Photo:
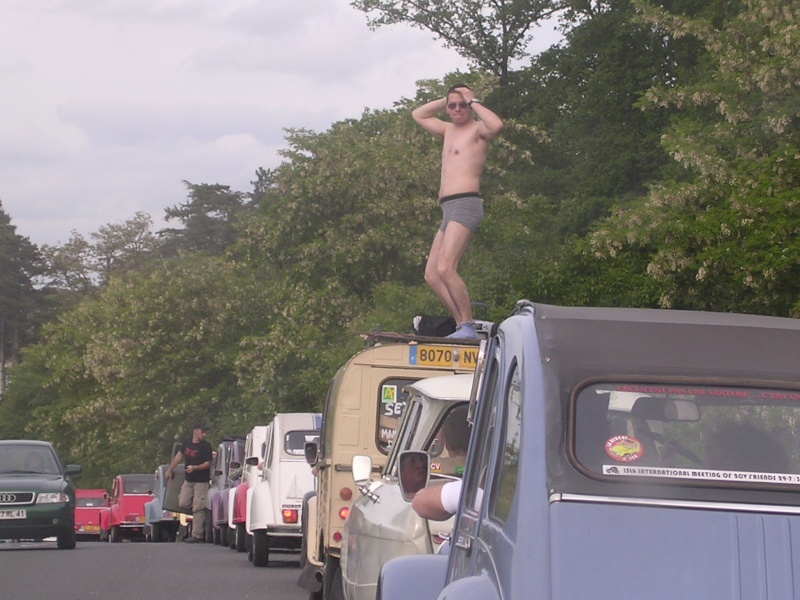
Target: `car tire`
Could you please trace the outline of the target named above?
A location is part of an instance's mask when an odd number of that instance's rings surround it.
[[[301,570],[307,565],[308,547],[308,537],[310,533],[308,530],[308,505],[309,501],[312,497],[316,496],[316,492],[310,492],[305,494],[302,504],[301,521],[301,537],[300,554],[299,561]]]
[[[220,545],[224,546],[228,546],[228,529],[227,524],[223,524],[219,529]]]
[[[163,541],[163,532],[162,527],[160,523],[153,523],[151,526],[150,541],[155,543],[159,543]]]
[[[213,524],[211,518],[211,511],[206,509],[206,517],[204,525],[204,538],[206,543],[212,543],[213,538],[214,530]]]
[[[246,551],[246,528],[244,523],[240,523],[236,525],[235,542],[235,548],[237,552],[242,552],[242,553]]]
[[[266,530],[253,530],[253,541],[252,562],[255,567],[267,567],[269,562],[269,542]]]
[[[221,543],[221,529],[217,527],[213,527],[212,536],[212,540],[215,545],[220,545]]]
[[[121,543],[121,532],[119,526],[112,526],[110,531],[109,538],[109,543]]]
[[[341,570],[338,560],[334,559],[328,558],[323,569],[323,579],[322,600],[344,600]]]
[[[232,550],[236,550],[236,528],[228,527],[228,547]]]
[[[76,535],[74,530],[71,530],[63,534],[57,536],[57,548],[63,550],[68,550],[75,549],[76,545]]]

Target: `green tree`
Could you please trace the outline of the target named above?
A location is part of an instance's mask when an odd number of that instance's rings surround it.
[[[94,271],[99,275],[101,285],[107,283],[111,277],[125,273],[144,270],[145,266],[151,261],[155,252],[159,246],[159,240],[152,231],[152,218],[146,213],[139,211],[130,219],[122,223],[101,226],[98,231],[90,235],[94,243],[91,247],[91,262]]]
[[[704,77],[688,84],[652,88],[645,97],[646,109],[676,109],[680,112],[664,139],[665,148],[685,170],[686,177],[656,184],[642,203],[624,210],[598,227],[591,238],[591,251],[603,260],[642,251],[649,256],[645,272],[662,286],[660,305],[667,307],[789,315],[800,315],[800,274],[798,236],[800,213],[796,191],[800,175],[799,91],[800,73],[800,31],[797,27],[800,3],[769,0],[747,0],[739,13],[718,26],[706,18],[691,19],[643,4],[644,16],[653,26],[663,28],[674,36],[693,36],[702,42],[707,51],[709,68]]]
[[[243,193],[230,190],[230,186],[217,184],[193,184],[184,180],[188,193],[188,201],[165,209],[165,217],[168,222],[177,219],[181,224],[182,228],[167,228],[158,232],[163,240],[162,252],[167,256],[174,256],[183,251],[188,251],[219,256],[236,241],[237,233],[237,220],[250,205]],[[265,171],[260,177],[268,176]]]
[[[31,341],[35,335],[33,326],[37,309],[37,297],[33,285],[33,280],[40,270],[40,261],[38,251],[28,238],[18,235],[7,214],[0,203],[0,396],[2,396],[8,380],[7,365],[17,361],[20,348]]]
[[[93,270],[92,261],[92,250],[91,246],[84,236],[74,230],[70,238],[65,244],[54,246],[45,244],[41,249],[46,267],[41,277],[42,282],[50,288],[78,293],[87,293],[94,288],[96,275]]]
[[[89,235],[91,242],[75,230],[66,244],[58,246],[44,245],[42,249],[46,267],[40,279],[46,287],[80,295],[90,292],[98,286],[106,286],[111,277],[142,270],[152,261],[160,244],[158,239],[152,231],[152,218],[141,210],[125,222],[105,225]]]
[[[21,365],[15,369],[15,385],[9,389],[9,408],[31,407],[23,410],[29,415],[20,433],[50,439],[68,456],[92,465],[87,477],[113,476],[114,472],[148,469],[167,460],[173,442],[182,437],[194,419],[207,419],[217,432],[240,433],[272,415],[270,403],[247,397],[239,387],[234,368],[240,342],[251,325],[252,288],[248,290],[234,267],[218,258],[192,256],[182,260],[166,261],[158,268],[113,279],[105,289],[83,299],[79,305],[47,328],[42,343],[28,349]]]
[[[360,119],[336,123],[324,134],[291,129],[284,162],[274,173],[273,184],[267,189],[258,214],[252,215],[233,255],[252,271],[254,280],[263,282],[265,290],[266,329],[245,337],[239,364],[241,378],[250,393],[262,393],[282,406],[319,407],[329,379],[361,342],[350,332],[355,317],[372,305],[374,287],[388,281],[411,285],[421,282],[427,249],[436,226],[435,192],[438,178],[438,150],[433,141],[415,126],[406,106],[396,110],[367,112]],[[410,310],[407,305],[396,310]]]
[[[559,3],[554,0],[499,0],[489,3],[479,0],[466,0],[456,3],[431,2],[427,0],[354,0],[350,5],[370,15],[367,22],[372,29],[387,25],[407,23],[414,27],[432,32],[447,47],[455,50],[477,68],[499,77],[501,85],[505,83],[514,60],[527,57],[527,47],[535,35],[531,31],[539,22],[547,19],[559,10]]]

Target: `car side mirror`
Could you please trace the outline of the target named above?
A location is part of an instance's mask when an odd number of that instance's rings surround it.
[[[426,451],[412,451],[408,450],[400,453],[398,462],[399,466],[398,476],[399,484],[402,496],[405,501],[410,502],[416,493],[428,485],[430,476],[430,458]]]
[[[77,475],[82,473],[82,468],[80,465],[72,464],[68,464],[65,468],[65,475]]]
[[[258,456],[252,456],[247,458],[246,457],[245,463],[250,466],[257,466],[260,460]]]
[[[318,461],[318,444],[315,442],[306,442],[304,445],[304,453],[306,461],[309,465],[314,466]]]
[[[372,471],[372,462],[371,457],[364,455],[357,455],[352,458],[352,472],[355,483],[359,488],[366,486],[370,483]]]

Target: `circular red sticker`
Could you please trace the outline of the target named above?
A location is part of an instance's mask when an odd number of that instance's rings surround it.
[[[632,437],[625,435],[619,435],[608,439],[605,445],[605,449],[608,456],[617,461],[622,462],[631,462],[640,459],[644,453],[644,448],[638,440]]]

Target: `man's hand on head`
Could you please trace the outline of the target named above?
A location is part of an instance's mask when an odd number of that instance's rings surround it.
[[[475,95],[472,90],[466,87],[460,87],[453,91],[462,94],[463,100],[467,103],[475,97]]]

